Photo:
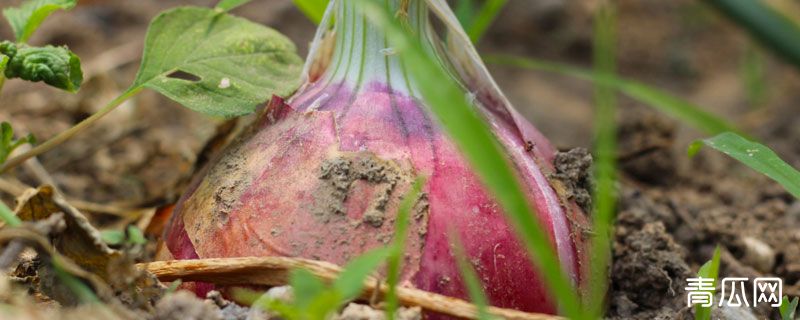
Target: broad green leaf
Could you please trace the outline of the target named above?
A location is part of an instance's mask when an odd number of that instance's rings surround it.
[[[800,68],[800,27],[793,21],[761,0],[708,0],[707,2],[745,29],[766,46],[789,62]]]
[[[155,18],[148,29],[141,66],[132,88],[147,87],[157,91],[189,108],[209,115],[229,117],[242,115],[253,112],[258,105],[264,103],[273,95],[286,96],[292,93],[299,85],[302,60],[296,53],[295,47],[289,39],[274,30],[238,17],[211,9],[194,7],[180,7],[163,13]]]
[[[588,314],[595,319],[602,317],[603,301],[608,288],[607,273],[610,258],[612,239],[608,236],[613,233],[613,227],[616,210],[617,197],[616,192],[616,128],[617,92],[612,86],[601,82],[595,82],[595,95],[594,129],[596,140],[594,151],[595,162],[594,169],[595,189],[593,203],[593,232],[596,236],[592,238],[591,247],[592,255],[589,279],[590,288],[590,301],[585,304]],[[594,67],[595,73],[606,77],[616,75],[615,47],[616,43],[616,9],[610,2],[606,2],[595,12],[594,23]]]
[[[29,81],[36,82],[40,81],[50,85],[73,93],[78,91],[83,80],[80,59],[66,47],[56,47],[52,46],[34,47],[23,44],[18,45],[5,40],[0,45],[0,53],[10,58],[4,71],[5,78],[18,78]]]
[[[316,24],[319,24],[321,21],[328,4],[328,0],[293,0],[296,6],[311,20]]]
[[[727,131],[738,131],[733,125],[689,102],[663,91],[638,82],[621,78],[617,76],[599,75],[591,71],[567,65],[529,58],[501,55],[486,57],[487,62],[514,66],[516,67],[562,74],[610,86],[634,99],[639,101],[700,130],[713,135]]]
[[[531,260],[539,269],[541,273],[547,275],[543,280],[551,291],[566,316],[577,319],[581,317],[581,309],[577,295],[568,279],[565,275],[547,234],[537,221],[517,178],[498,142],[488,126],[466,98],[458,84],[438,64],[393,16],[380,0],[359,0],[368,18],[386,33],[393,48],[397,51],[402,62],[408,69],[410,75],[418,86],[427,105],[445,130],[470,162],[483,183],[502,206],[503,210],[530,256]]]
[[[386,297],[386,319],[393,320],[399,304],[396,289],[399,280],[402,260],[406,244],[410,211],[419,198],[423,186],[425,182],[423,178],[417,178],[411,189],[405,196],[398,209],[395,224],[395,237],[391,245],[391,253],[387,260],[387,279],[388,291]]]
[[[322,281],[309,271],[304,269],[296,269],[290,275],[290,285],[292,286],[294,295],[294,305],[302,309],[307,307],[322,293],[326,290],[326,286]]]
[[[795,318],[797,308],[798,304],[798,297],[794,297],[794,299],[790,302],[788,296],[784,296],[782,300],[782,304],[779,308],[782,320],[794,320]]]
[[[712,259],[704,264],[698,271],[698,277],[705,278],[709,278],[714,279],[714,283],[713,287],[716,287],[716,283],[718,278],[720,264],[720,260],[721,250],[719,246],[715,250]],[[710,319],[711,315],[711,307],[703,307],[698,304],[695,308],[695,320],[706,320]],[[710,293],[714,294],[713,292]]]
[[[27,41],[32,34],[49,15],[59,9],[68,10],[72,8],[77,4],[77,0],[27,0],[19,7],[10,7],[3,10],[3,14],[11,26],[16,38],[17,42],[23,43]]]
[[[252,1],[253,0],[220,0],[216,6],[216,8],[220,9],[224,11],[228,11]]]
[[[753,169],[763,174],[777,182],[795,197],[800,199],[800,172],[785,162],[769,148],[759,143],[748,140],[734,133],[726,132],[716,136],[698,141],[692,144],[689,149],[689,154],[694,155],[699,149],[704,144],[726,154]]]
[[[343,302],[351,300],[359,296],[364,285],[365,280],[380,264],[384,262],[391,252],[390,248],[377,248],[369,251],[350,261],[344,268],[342,272],[334,282],[333,287],[340,296]]]

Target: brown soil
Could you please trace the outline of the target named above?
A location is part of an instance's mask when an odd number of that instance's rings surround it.
[[[695,274],[718,244],[723,250],[721,276],[778,276],[784,280],[784,294],[800,296],[800,203],[774,183],[714,151],[705,150],[692,159],[685,156],[688,143],[704,135],[622,96],[619,129],[620,200],[611,271],[608,317],[622,319],[658,319],[691,318],[693,312],[685,307],[685,279]],[[797,70],[761,50],[768,87],[765,103],[750,105],[740,74],[741,60],[747,48],[755,46],[743,33],[696,0],[667,1],[620,1],[618,65],[623,76],[639,80],[673,93],[736,122],[794,166],[800,168],[800,115],[797,111],[799,79]],[[70,198],[110,206],[129,216],[124,218],[90,209],[92,222],[103,227],[117,227],[133,220],[134,209],[174,203],[204,156],[203,149],[222,127],[221,122],[189,111],[152,92],[146,92],[103,119],[99,124],[39,159],[49,176],[24,167],[2,178],[14,185],[38,185],[51,179]],[[82,59],[87,80],[79,94],[71,95],[37,85],[8,80],[2,93],[0,120],[11,122],[18,133],[33,133],[42,141],[87,117],[128,85],[134,76],[147,22],[164,8],[187,4],[210,6],[214,0],[159,1],[155,0],[127,1],[85,1],[71,13],[56,13],[33,38],[32,43],[68,44]],[[588,67],[591,61],[591,2],[558,0],[537,1],[513,0],[481,44],[482,53],[514,53]],[[572,78],[491,65],[492,72],[513,103],[562,150],[591,147],[592,85]],[[254,1],[235,13],[271,26],[292,37],[303,51],[315,29],[287,0]],[[589,204],[586,154],[574,150],[560,155],[558,178],[566,182],[572,198],[584,206]],[[227,308],[217,302],[196,301],[176,294],[155,308],[163,319],[196,315],[198,319],[210,319],[206,308]],[[775,317],[773,309],[743,309],[758,318]],[[3,199],[11,204],[17,190],[5,183]],[[0,23],[0,37],[11,38],[7,25]],[[2,8],[18,0],[0,0]],[[230,311],[234,320],[242,311]],[[377,214],[371,223],[382,221]]]

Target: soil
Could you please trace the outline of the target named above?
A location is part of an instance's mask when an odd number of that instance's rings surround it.
[[[775,183],[714,151],[704,150],[692,159],[685,155],[687,145],[704,134],[621,95],[620,100],[618,158],[620,172],[618,209],[607,317],[618,319],[691,319],[693,310],[686,308],[684,285],[711,256],[717,244],[722,248],[722,276],[776,276],[784,279],[784,294],[800,296],[800,203]],[[797,71],[755,44],[743,32],[695,0],[668,1],[619,1],[618,63],[621,74],[673,93],[728,119],[772,148],[793,167],[800,167],[800,113],[796,112],[800,82]],[[141,209],[174,203],[208,155],[214,141],[224,140],[227,123],[194,113],[148,90],[104,118],[100,123],[38,159],[46,174],[28,165],[2,177],[3,200],[12,205],[20,187],[53,181],[69,199],[85,200],[92,223],[103,228],[116,228],[146,216]],[[10,122],[20,134],[33,133],[41,142],[93,113],[127,86],[135,75],[147,23],[161,10],[178,5],[212,6],[212,0],[131,1],[85,0],[71,12],[54,14],[32,38],[32,43],[66,44],[83,59],[86,83],[76,96],[21,81],[7,81],[1,96],[0,120]],[[587,154],[583,151],[592,147],[592,85],[573,78],[490,64],[494,76],[514,104],[561,150],[557,175],[571,191],[571,197],[586,208],[590,204]],[[508,53],[542,58],[579,66],[591,65],[591,19],[594,1],[543,0],[534,2],[513,0],[483,40],[479,49],[483,54]],[[288,0],[253,1],[233,12],[277,29],[296,41],[303,55],[315,29]],[[203,301],[176,292],[156,305],[158,319],[215,319],[219,309],[226,319],[239,319],[246,312],[214,299]],[[761,103],[752,103],[740,73],[745,53],[754,48],[761,57],[768,85]],[[716,309],[715,318],[776,318],[774,309]],[[357,306],[346,308],[341,319],[362,319],[360,315],[344,317],[352,312],[370,312]],[[7,24],[0,24],[1,38],[11,38]],[[346,183],[373,177],[346,175]],[[385,224],[378,213],[368,223]],[[0,7],[19,3],[15,0],[0,0]],[[380,213],[380,199],[375,199],[375,212]]]

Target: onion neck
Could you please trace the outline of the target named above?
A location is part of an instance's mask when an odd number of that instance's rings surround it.
[[[402,92],[414,95],[415,89],[411,82],[407,71],[391,46],[384,32],[364,15],[355,0],[339,0],[335,9],[335,44],[331,61],[320,81],[327,84],[333,84],[344,83],[357,91],[371,83],[383,83],[396,92]],[[437,40],[432,31],[428,16],[428,8],[425,0],[385,0],[386,5],[393,12],[397,12],[396,19],[406,19],[405,24],[429,52],[436,52],[435,45]]]

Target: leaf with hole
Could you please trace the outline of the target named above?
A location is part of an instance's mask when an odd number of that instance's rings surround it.
[[[132,88],[148,87],[193,110],[210,115],[228,117],[244,115],[253,112],[258,105],[268,100],[272,95],[285,96],[291,94],[299,85],[302,60],[297,54],[294,44],[287,38],[273,29],[212,9],[193,7],[182,7],[165,12],[155,18],[148,29],[141,66]]]
[[[800,172],[785,162],[773,151],[767,147],[759,143],[748,140],[736,134],[730,132],[726,132],[713,137],[694,142],[689,148],[688,152],[691,157],[697,153],[700,148],[704,144],[726,154],[753,169],[763,174],[777,182],[796,198],[800,198]]]
[[[77,4],[77,0],[28,0],[18,7],[11,7],[3,10],[3,14],[10,24],[18,42],[25,43],[33,33],[48,16],[59,9],[64,10],[68,10],[72,8]]]

